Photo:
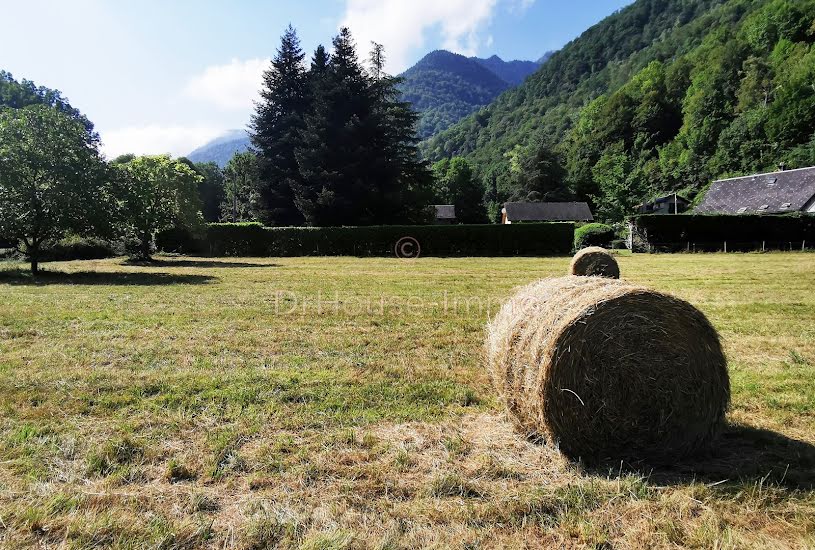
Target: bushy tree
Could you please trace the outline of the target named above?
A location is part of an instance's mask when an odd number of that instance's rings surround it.
[[[508,154],[513,186],[513,191],[509,198],[513,200],[531,200],[544,202],[549,201],[555,202],[569,199],[573,196],[567,187],[565,179],[566,174],[559,156],[550,145],[543,143],[538,143],[527,149],[518,146]]]
[[[260,185],[258,160],[255,154],[249,151],[235,154],[224,169],[225,179],[225,198],[221,206],[222,217],[234,223],[253,220],[253,213],[257,199],[257,189]]]
[[[179,224],[187,228],[196,229],[201,224],[201,204],[198,194],[198,186],[204,179],[185,163],[163,155],[138,157],[125,164],[116,165],[118,195],[121,201],[122,228],[131,244],[129,251],[134,258],[141,260],[150,260],[155,234]]]
[[[44,243],[58,240],[71,233],[83,236],[106,235],[110,232],[113,215],[113,200],[105,166],[98,150],[98,137],[89,128],[82,117],[48,105],[36,103],[24,108],[0,108],[0,236],[14,241],[29,257],[33,274],[38,272],[40,252]]]
[[[67,99],[62,96],[61,92],[41,86],[24,79],[18,83],[10,73],[0,70],[0,108],[7,108],[18,109],[34,105],[42,105],[51,107],[65,115],[81,123],[89,133],[93,133],[95,127],[79,110],[71,106]]]
[[[433,166],[433,170],[435,182],[435,199],[438,203],[455,205],[456,215],[457,220],[461,223],[475,224],[487,222],[487,214],[483,200],[485,190],[475,176],[471,166],[465,158],[457,157],[450,160],[440,161]]]
[[[221,205],[225,198],[225,178],[224,171],[214,162],[207,162],[205,163],[195,163],[192,168],[203,178],[198,186],[198,195],[201,202],[202,214],[204,221],[209,222],[218,222],[221,217]]]

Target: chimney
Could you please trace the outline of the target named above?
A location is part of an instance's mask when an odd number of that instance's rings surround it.
[[[779,164],[778,162],[778,170],[783,172],[786,168],[786,164],[784,162],[780,162]]]

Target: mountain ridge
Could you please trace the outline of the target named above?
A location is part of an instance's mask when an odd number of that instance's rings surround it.
[[[478,109],[488,104],[505,91],[519,84],[540,67],[540,63],[533,61],[505,61],[496,55],[486,58],[468,57],[445,50],[435,50],[428,53],[414,65],[399,76],[404,79],[400,87],[405,100],[411,103],[420,115],[418,133],[420,138],[426,139],[447,128]]]
[[[249,149],[251,145],[249,136],[247,130],[236,129],[232,129],[219,136],[188,154],[186,158],[195,163],[214,162],[223,169],[236,153],[243,152]]]

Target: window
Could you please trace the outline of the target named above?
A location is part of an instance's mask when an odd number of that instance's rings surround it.
[[[771,185],[775,185],[778,179],[777,177],[769,177],[767,181],[768,185],[773,186]]]
[[[770,207],[769,206],[768,204],[763,204],[765,205],[761,205],[758,209],[759,211],[766,210]]]
[[[739,214],[742,214],[746,212],[747,208],[748,207],[742,207],[737,210],[738,215]]]
[[[787,209],[791,207],[791,203],[787,202],[781,205],[781,209]]]

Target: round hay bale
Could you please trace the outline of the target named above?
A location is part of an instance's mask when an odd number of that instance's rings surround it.
[[[615,279],[620,279],[620,272],[618,264],[612,255],[606,249],[599,247],[588,247],[577,252],[571,262],[569,270],[569,275],[586,276],[597,276]]]
[[[610,459],[645,460],[671,460],[694,453],[711,443],[722,423],[729,404],[730,388],[726,363],[717,332],[701,312],[686,302],[668,295],[612,279],[572,276],[541,281],[525,287],[507,302],[488,326],[486,353],[490,375],[512,419],[527,436],[542,438],[559,445],[560,450],[571,458],[593,463]]]

